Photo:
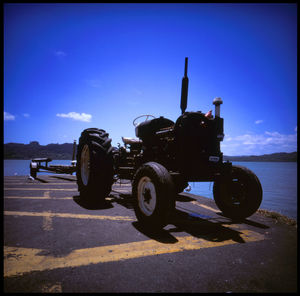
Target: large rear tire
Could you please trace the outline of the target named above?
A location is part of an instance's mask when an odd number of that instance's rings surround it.
[[[76,172],[78,189],[80,192],[80,196],[85,200],[104,200],[106,196],[110,193],[113,181],[113,161],[112,154],[113,148],[111,145],[111,140],[108,135],[104,130],[95,128],[90,128],[83,131],[80,137],[77,152],[77,163]]]
[[[142,165],[137,171],[134,177],[132,188],[135,205],[134,209],[137,218],[140,223],[145,226],[157,229],[162,228],[169,223],[169,219],[170,215],[175,208],[175,190],[172,178],[167,169],[158,163],[154,162],[149,162]]]
[[[243,219],[248,217],[255,213],[259,207],[261,203],[262,199],[262,189],[261,184],[259,180],[255,174],[250,170],[244,167],[240,166],[232,166],[232,173],[231,184],[224,178],[214,182],[213,193],[215,202],[219,209],[223,212],[224,216],[234,219]]]

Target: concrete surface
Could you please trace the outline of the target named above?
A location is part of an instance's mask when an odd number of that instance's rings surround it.
[[[132,205],[131,189],[130,184],[114,184],[113,189],[105,204],[85,204],[80,199],[76,183],[76,176],[64,175],[39,175],[37,180],[29,180],[27,176],[4,177],[4,292],[297,292],[297,226],[292,226],[258,213],[241,222],[235,222],[222,216],[212,199],[184,193],[177,196],[176,209],[169,225],[159,232],[150,232],[142,228],[136,220]]]

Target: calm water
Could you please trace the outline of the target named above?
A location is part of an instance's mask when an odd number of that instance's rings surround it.
[[[246,167],[256,174],[260,181],[263,189],[263,199],[260,208],[275,211],[292,218],[297,219],[297,162],[233,162],[233,165],[238,165]],[[213,199],[213,182],[190,182],[191,188],[190,193],[201,195]]]
[[[233,164],[244,166],[253,171],[259,179],[263,188],[263,200],[260,208],[275,211],[292,218],[297,219],[297,162],[233,162]],[[29,175],[29,165],[31,160],[4,160],[4,176],[23,175]],[[213,187],[213,183],[203,182],[191,182],[191,193],[204,196],[213,199],[213,195],[212,191]],[[69,160],[54,160],[49,164],[59,164],[70,165],[71,161]],[[37,173],[40,174],[50,174],[48,173]]]

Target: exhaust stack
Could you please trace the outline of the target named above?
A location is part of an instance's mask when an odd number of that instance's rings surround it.
[[[221,98],[219,97],[215,98],[213,101],[214,106],[215,104],[215,115],[216,117],[220,117],[220,106],[223,102]]]
[[[184,113],[187,107],[187,103],[188,87],[189,80],[187,76],[187,69],[188,61],[188,57],[185,58],[185,63],[184,76],[182,80],[181,98],[181,102],[180,106],[181,108],[182,114]]]

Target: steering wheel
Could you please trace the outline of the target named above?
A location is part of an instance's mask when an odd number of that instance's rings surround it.
[[[137,117],[133,120],[133,125],[136,127],[137,126],[142,122],[144,121],[147,121],[149,117],[153,118],[157,118],[155,116],[151,115],[141,115]],[[139,122],[138,123],[138,119],[142,118],[145,117],[147,118],[145,120],[141,120],[141,122]]]

